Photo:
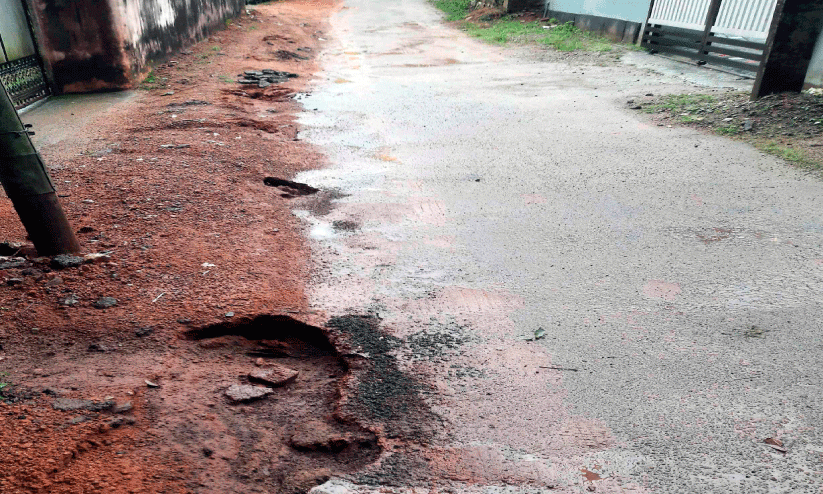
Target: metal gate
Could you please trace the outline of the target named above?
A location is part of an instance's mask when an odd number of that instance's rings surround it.
[[[765,43],[778,0],[652,0],[641,44],[653,52],[669,53],[694,59],[700,64],[709,63],[727,66],[755,73],[763,60]]]
[[[32,33],[30,21],[26,7],[21,0],[0,0],[0,65],[0,79],[9,94],[14,105],[18,109],[46,96],[49,92],[40,59],[37,52]]]

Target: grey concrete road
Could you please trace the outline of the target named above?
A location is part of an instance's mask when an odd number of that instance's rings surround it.
[[[330,315],[378,313],[384,330],[407,342],[396,351],[405,371],[432,385],[424,400],[441,421],[436,440],[386,452],[371,474],[332,480],[314,492],[644,492],[791,493],[823,491],[823,393],[820,386],[823,283],[823,183],[743,144],[685,129],[660,127],[624,107],[628,97],[650,93],[689,91],[698,80],[609,63],[568,64],[525,49],[512,50],[484,45],[443,24],[439,13],[422,0],[347,0],[332,20],[333,30],[316,91],[304,98],[303,137],[321,147],[330,161],[325,169],[302,174],[298,180],[338,192],[332,209],[300,210],[313,244],[316,276],[312,293],[314,305]],[[781,441],[782,450],[764,442],[768,437]]]

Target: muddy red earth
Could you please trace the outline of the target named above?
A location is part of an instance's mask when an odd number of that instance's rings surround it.
[[[324,327],[324,316],[308,311],[304,288],[309,253],[291,209],[294,199],[319,192],[290,180],[297,172],[319,166],[321,156],[297,137],[295,94],[308,90],[333,0],[293,0],[255,7],[209,39],[175,55],[146,79],[138,97],[95,118],[87,127],[76,129],[77,141],[42,150],[65,209],[86,254],[100,254],[79,260],[39,258],[30,246],[8,199],[0,199],[0,227],[6,242],[0,263],[0,493],[62,493],[303,492],[331,477],[359,470],[379,457],[383,441],[377,416],[360,420],[357,407],[340,407],[347,390],[356,383],[357,356],[345,355],[346,342]]]

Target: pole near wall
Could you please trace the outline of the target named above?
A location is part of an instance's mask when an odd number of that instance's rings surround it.
[[[805,78],[823,20],[823,0],[778,0],[764,51],[763,60],[758,71],[751,97],[753,100],[770,94],[782,92],[800,92],[803,88]]]
[[[32,144],[29,133],[22,123],[4,86],[0,82],[0,181],[16,211],[39,255],[44,256],[80,252],[80,246],[59,203],[55,190],[42,159]]]

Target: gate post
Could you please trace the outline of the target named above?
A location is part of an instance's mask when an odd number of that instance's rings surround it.
[[[763,60],[759,68],[751,96],[752,101],[770,94],[789,91],[798,92],[802,90],[806,74],[820,30],[821,22],[823,22],[823,0],[778,0],[764,51]]]
[[[29,133],[22,123],[4,86],[0,82],[0,181],[35,247],[40,256],[74,253],[80,252],[80,246],[61,207],[53,185],[42,160],[30,140]]]
[[[711,0],[711,1],[706,17],[704,30],[701,41],[699,52],[701,56],[707,54],[706,47],[708,44],[708,40],[718,16],[722,0]],[[699,60],[698,64],[705,64],[706,60]]]

